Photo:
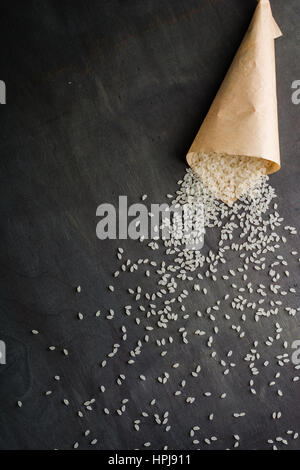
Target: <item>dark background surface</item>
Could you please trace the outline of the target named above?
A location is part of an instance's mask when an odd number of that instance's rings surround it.
[[[265,441],[286,429],[300,430],[299,387],[292,397],[280,425],[264,418],[250,395],[232,397],[213,431],[205,417],[211,408],[204,403],[193,409],[177,410],[167,396],[160,401],[158,413],[171,408],[172,431],[166,435],[149,419],[138,434],[132,431],[132,423],[146,407],[147,400],[160,393],[156,384],[136,386],[138,374],[146,370],[149,376],[156,374],[147,369],[157,355],[154,344],[134,369],[125,369],[129,351],[141,335],[133,318],[120,318],[119,307],[129,302],[124,288],[113,299],[106,289],[118,264],[114,253],[119,241],[101,242],[96,238],[96,207],[103,202],[117,203],[119,194],[127,194],[130,202],[136,202],[144,192],[155,202],[162,201],[166,193],[172,193],[186,168],[185,155],[244,35],[256,6],[256,0],[190,0],[64,1],[46,1],[6,2],[2,21],[1,78],[7,85],[7,104],[1,107],[0,174],[1,241],[0,246],[0,338],[7,343],[7,366],[0,365],[0,449],[69,449],[77,439],[82,448],[89,448],[90,438],[98,437],[96,448],[139,448],[146,441],[151,441],[151,448],[193,448],[188,432],[200,407],[202,436],[217,434],[224,436],[214,448],[231,447],[234,428],[226,419],[226,412],[241,408],[248,400],[253,416],[236,426],[243,437],[242,448],[270,448]],[[288,223],[300,229],[299,141],[300,107],[291,103],[291,82],[300,79],[300,4],[298,0],[272,0],[273,13],[285,36],[276,41],[278,94],[282,168],[271,180],[280,198],[280,207]],[[106,371],[98,367],[115,342],[120,342],[120,327],[124,323],[129,331],[129,343]],[[127,413],[120,418],[103,415],[102,407],[118,408],[121,398],[131,397]],[[83,401],[97,398],[95,409],[80,420],[76,415]],[[133,242],[123,242],[131,258],[138,258],[140,247]],[[126,370],[129,378],[123,387],[115,385],[116,376]],[[104,320],[105,312],[111,305],[116,311],[116,321]],[[277,409],[263,391],[264,408]],[[297,339],[297,320],[287,336]],[[75,318],[78,311],[84,312],[86,318],[81,323]],[[104,397],[97,389],[104,382],[108,389]],[[71,401],[68,408],[60,403],[65,396]],[[70,352],[68,359],[60,352],[65,346]],[[92,431],[88,438],[81,437],[85,428]],[[97,309],[103,310],[103,318],[95,319]],[[55,374],[62,375],[59,384],[52,379]],[[44,397],[45,390],[54,390],[51,397]],[[36,337],[29,333],[33,328],[41,332]],[[51,353],[46,348],[56,344],[57,350]],[[80,284],[83,292],[76,295],[75,287]],[[22,400],[23,408],[16,407],[16,400]],[[300,448],[296,440],[290,447]]]

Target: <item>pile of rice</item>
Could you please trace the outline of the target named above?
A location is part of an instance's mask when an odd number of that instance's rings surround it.
[[[223,155],[214,153],[202,153],[191,156],[190,165],[197,174],[201,180],[209,189],[214,196],[230,206],[238,199],[249,191],[249,189],[259,181],[261,177],[267,174],[270,162],[261,158],[256,158],[244,156]]]

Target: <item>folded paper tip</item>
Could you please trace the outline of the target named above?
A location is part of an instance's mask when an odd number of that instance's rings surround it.
[[[274,39],[276,39],[283,36],[283,34],[276,22],[274,20]]]
[[[283,35],[280,29],[273,16],[271,7],[270,2],[269,0],[257,0],[258,2],[257,10],[258,9],[263,5],[267,6],[267,14],[269,18],[267,18],[271,21],[269,22],[271,29],[273,38],[276,39],[282,36]],[[264,15],[266,15],[266,10],[264,10]]]

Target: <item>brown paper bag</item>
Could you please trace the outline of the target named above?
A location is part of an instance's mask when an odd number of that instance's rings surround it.
[[[207,154],[214,153],[233,156],[259,157],[268,161],[267,170],[268,174],[278,171],[280,167],[280,161],[277,106],[274,39],[282,35],[280,30],[273,17],[269,0],[260,0],[247,32],[237,52],[226,76],[194,141],[187,155],[187,162],[192,168],[197,166],[199,154],[203,153]]]

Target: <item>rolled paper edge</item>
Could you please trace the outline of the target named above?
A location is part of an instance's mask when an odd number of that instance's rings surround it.
[[[193,152],[189,152],[186,156],[186,160],[188,164],[191,168],[195,167],[195,161],[199,160],[201,154],[207,154],[214,153],[220,155],[222,155],[224,158],[229,157],[236,157],[240,156],[250,158],[259,158],[267,161],[269,165],[268,166],[266,170],[268,175],[276,172],[280,170],[281,166],[281,164],[272,160],[271,158],[263,157],[265,156],[243,155],[239,155],[213,151],[210,149],[209,151],[201,150],[202,151]]]

